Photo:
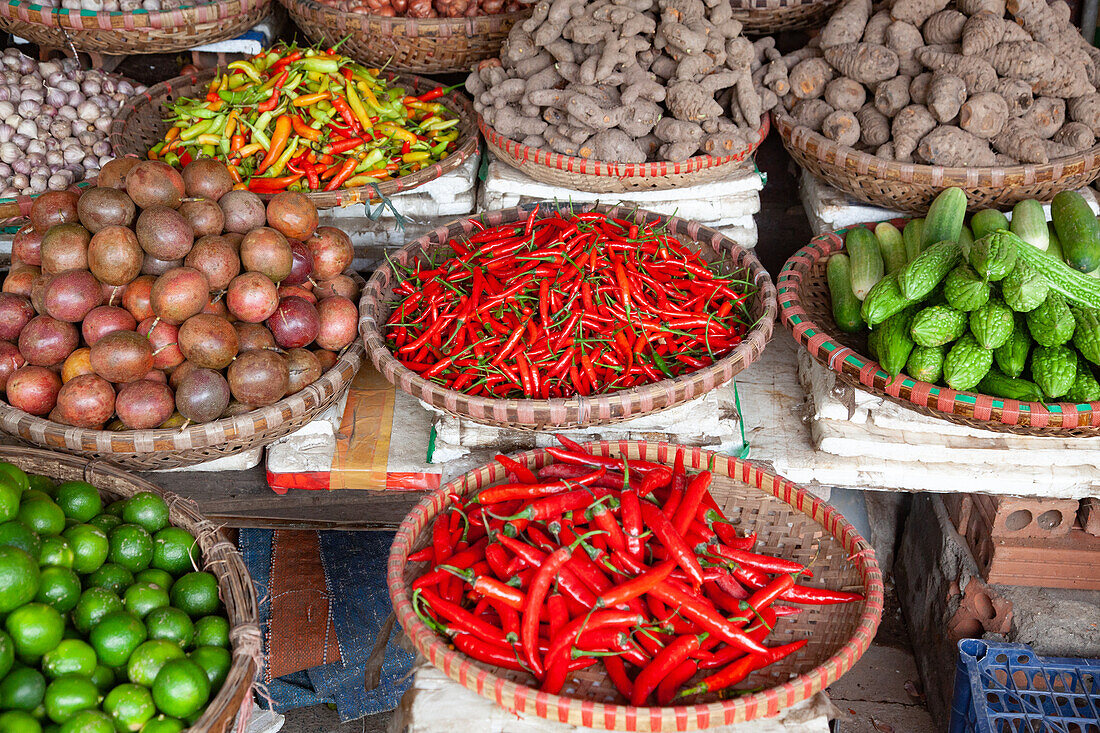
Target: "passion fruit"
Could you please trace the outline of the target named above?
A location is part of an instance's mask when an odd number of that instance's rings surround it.
[[[354,341],[358,334],[358,309],[352,301],[340,296],[331,296],[318,302],[316,308],[319,318],[319,329],[316,339],[316,345],[329,350],[339,351]]]
[[[293,296],[281,300],[277,309],[265,322],[272,332],[277,344],[285,349],[307,346],[315,340],[320,330],[320,322],[317,309],[305,299]]]
[[[35,198],[30,207],[29,219],[35,230],[41,234],[45,234],[53,226],[78,221],[77,201],[79,197],[75,192],[67,190],[61,191],[48,191]]]
[[[351,266],[354,258],[354,250],[350,237],[340,229],[329,226],[323,226],[318,228],[314,234],[305,241],[313,256],[313,280],[327,280],[340,275]]]
[[[259,227],[248,232],[241,242],[240,257],[244,271],[260,272],[276,283],[282,282],[292,271],[293,257],[290,245],[286,237],[271,227]]]
[[[69,270],[53,277],[47,285],[44,296],[44,303],[47,314],[56,319],[73,323],[81,322],[86,315],[102,302],[102,286],[90,272],[83,270]]]
[[[178,326],[192,316],[200,313],[209,301],[209,286],[204,275],[196,269],[188,267],[179,267],[170,270],[157,278],[152,287],[150,295],[154,314],[164,320]]]
[[[173,392],[165,383],[145,378],[125,385],[119,390],[115,403],[115,410],[119,418],[127,428],[138,430],[157,428],[170,418],[175,410],[175,398]]]
[[[137,327],[137,332],[148,339],[153,349],[154,359],[154,369],[170,369],[178,366],[183,363],[185,358],[179,346],[178,327],[154,317],[150,317],[140,322]]]
[[[267,203],[267,219],[268,225],[282,232],[288,239],[305,240],[313,234],[318,224],[318,212],[316,207],[306,195],[299,192],[284,191],[277,194]]]
[[[35,317],[35,311],[28,297],[10,293],[0,293],[0,340],[7,341],[14,341],[29,321]]]
[[[231,392],[228,382],[218,371],[196,367],[185,375],[176,388],[175,399],[177,410],[187,419],[197,423],[203,423],[219,418],[230,402]]]
[[[96,374],[83,374],[63,383],[56,397],[56,416],[58,421],[77,427],[92,428],[106,422],[115,413],[115,390],[109,382]]]
[[[25,361],[22,355],[14,344],[6,341],[0,341],[0,392],[4,391],[8,380],[12,373],[25,365]]]
[[[41,246],[43,235],[37,232],[31,224],[26,224],[17,231],[13,238],[12,245],[12,258],[19,260],[22,264],[37,266],[41,266]]]
[[[274,313],[279,304],[278,290],[269,278],[258,272],[246,272],[236,277],[230,282],[226,296],[226,303],[230,313],[239,320],[250,323],[258,323],[266,320]]]
[[[46,315],[39,315],[30,320],[20,334],[17,346],[28,364],[46,367],[60,365],[79,345],[79,332],[74,324],[58,320]]]
[[[340,357],[334,352],[323,349],[315,349],[313,353],[317,356],[321,364],[323,373],[335,366]]]
[[[227,376],[231,392],[234,398],[249,405],[262,406],[273,404],[284,397],[289,387],[289,371],[287,358],[271,350],[250,350],[239,355],[229,367]]]
[[[195,159],[184,168],[181,174],[187,197],[201,197],[216,202],[233,188],[234,182],[225,164],[213,158],[200,157]]]
[[[33,284],[41,275],[40,268],[27,265],[19,265],[11,268],[3,282],[2,292],[19,295],[30,298]]]
[[[196,237],[221,234],[224,226],[224,214],[214,199],[205,199],[187,200],[181,204],[178,211],[190,225]]]
[[[133,331],[116,331],[105,336],[90,347],[90,359],[92,367],[96,374],[115,384],[123,384],[139,380],[154,367],[154,358],[152,346],[147,338]]]
[[[122,307],[102,305],[92,309],[83,320],[81,327],[81,332],[85,342],[89,347],[105,336],[116,331],[134,331],[137,325],[137,321],[129,311]]]
[[[87,250],[92,235],[90,231],[79,224],[67,223],[53,227],[43,236],[41,248],[41,268],[44,273],[55,274],[68,270],[84,270],[88,268]]]
[[[158,206],[177,208],[185,194],[184,182],[179,172],[169,165],[161,161],[143,160],[134,165],[126,174],[126,192],[137,206],[142,209]]]
[[[119,226],[108,226],[97,232],[90,240],[87,253],[88,266],[93,275],[102,282],[114,286],[126,285],[140,274],[143,265],[144,253],[134,232],[127,227]]]
[[[289,349],[286,357],[288,362],[289,378],[287,394],[297,393],[320,378],[322,371],[321,360],[312,352],[302,348]]]
[[[72,352],[65,360],[62,365],[61,374],[62,382],[65,383],[76,377],[86,374],[94,374],[90,361],[90,348],[86,347],[81,347]]]
[[[308,282],[313,268],[313,255],[303,242],[295,240],[289,240],[292,257],[291,271],[281,284],[292,285],[298,285]]]
[[[194,240],[194,232],[189,222],[178,210],[164,206],[154,206],[143,210],[138,218],[135,229],[138,241],[145,252],[161,260],[175,260],[184,258],[191,250]]]
[[[6,395],[9,403],[15,408],[36,416],[47,416],[53,409],[62,384],[60,376],[52,370],[36,365],[25,365],[12,373],[8,378],[6,385]]]
[[[141,160],[133,155],[112,159],[101,167],[96,180],[98,186],[117,189],[124,189],[126,174]]]
[[[276,344],[270,330],[260,323],[250,323],[241,321],[234,324],[238,337],[239,351],[245,351],[253,349],[275,348]]]
[[[143,275],[150,275],[159,276],[172,269],[184,265],[184,259],[170,260],[162,260],[145,253],[141,271]]]
[[[229,321],[219,316],[204,314],[198,314],[185,321],[179,329],[179,346],[185,358],[198,367],[212,369],[222,369],[228,366],[237,354],[239,346],[237,331]]]
[[[359,288],[354,279],[347,275],[339,275],[334,278],[318,282],[315,286],[313,291],[317,298],[321,299],[332,296],[339,296],[347,298],[354,302],[358,299],[359,293]]]
[[[302,285],[289,285],[281,284],[278,289],[280,299],[288,297],[301,297],[312,304],[316,305],[319,299],[313,293]]]
[[[231,281],[240,273],[240,259],[235,248],[223,236],[205,236],[196,241],[183,263],[201,272],[206,278],[212,291],[218,291],[226,289]]]
[[[87,189],[81,196],[78,202],[79,222],[93,234],[106,226],[132,226],[137,211],[134,202],[125,192],[112,187],[100,187]]]
[[[129,283],[122,297],[122,304],[138,322],[154,316],[151,301],[151,289],[157,278],[151,275],[142,275]]]
[[[218,203],[224,213],[224,228],[226,232],[234,232],[244,234],[258,227],[263,226],[266,220],[266,211],[262,200],[254,193],[244,190],[231,190],[218,199]]]

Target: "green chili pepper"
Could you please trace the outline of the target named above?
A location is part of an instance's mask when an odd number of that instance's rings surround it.
[[[180,139],[184,141],[190,140],[205,132],[211,127],[213,120],[211,119],[204,119],[189,127],[180,133]]]
[[[216,148],[212,145],[206,145],[202,146],[202,156],[209,157],[214,157],[216,153]]]
[[[261,145],[265,151],[270,149],[270,141],[266,134],[261,130],[246,121],[242,120],[242,123],[252,131],[253,135],[253,140]]]
[[[169,165],[175,167],[179,167],[180,163],[179,155],[171,151],[164,155],[163,161]]]
[[[294,65],[299,66],[307,71],[311,71],[321,73],[338,73],[340,66],[337,58],[327,57],[310,57],[294,62]]]

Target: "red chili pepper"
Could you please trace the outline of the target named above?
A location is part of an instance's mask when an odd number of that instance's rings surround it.
[[[573,480],[526,484],[507,484],[495,486],[482,490],[477,497],[479,503],[485,506],[518,499],[532,499],[557,495],[582,486],[594,484],[604,475],[606,469],[601,468]]]
[[[494,458],[500,463],[520,481],[525,484],[534,484],[539,482],[535,475],[527,466],[504,455],[499,454]]]
[[[325,191],[332,191],[342,186],[345,181],[352,175],[359,161],[354,158],[349,158],[341,165],[337,173],[324,188]]]
[[[278,105],[280,97],[282,85],[287,81],[289,74],[289,70],[285,69],[279,75],[272,89],[269,97],[257,106],[257,111],[262,113],[274,110]]]
[[[643,705],[650,694],[664,678],[692,654],[699,649],[702,639],[698,636],[681,636],[666,647],[642,670],[634,681],[634,687],[630,702],[635,707]]]
[[[704,580],[702,568],[692,549],[688,547],[682,536],[675,529],[661,511],[649,502],[642,502],[641,507],[642,517],[645,524],[655,535],[676,562],[691,578],[693,587],[700,588]]]

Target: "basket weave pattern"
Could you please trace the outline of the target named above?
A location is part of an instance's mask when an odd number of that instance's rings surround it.
[[[733,18],[742,23],[743,31],[748,34],[771,34],[777,32],[813,28],[823,24],[834,8],[839,4],[839,0],[732,0],[733,8]]]
[[[48,48],[74,48],[78,51],[95,52],[118,55],[174,52],[234,37],[256,25],[268,12],[269,0],[222,0],[163,11],[103,11],[99,12],[54,8],[12,0],[0,4],[0,28]]]
[[[479,61],[498,56],[502,43],[515,23],[530,15],[530,10],[465,18],[422,18],[392,17],[344,11],[309,0],[280,0],[298,26],[313,43],[333,44],[347,38],[341,47],[342,52],[368,65],[413,73],[467,72]]]
[[[409,554],[429,543],[431,523],[450,505],[449,493],[465,496],[507,479],[504,467],[495,462],[458,478],[421,501],[403,521],[393,542],[388,567],[388,586],[398,620],[419,651],[455,681],[511,710],[579,726],[628,731],[685,731],[732,724],[774,715],[832,684],[850,669],[869,646],[881,619],[883,600],[881,574],[869,545],[836,510],[789,481],[754,463],[696,448],[685,448],[685,467],[713,472],[711,492],[728,517],[744,532],[757,531],[759,546],[766,552],[807,563],[816,556],[812,584],[858,591],[865,595],[864,602],[827,606],[804,606],[801,614],[781,619],[771,638],[778,644],[809,637],[809,643],[796,654],[750,676],[744,687],[766,689],[729,700],[717,700],[718,694],[693,698],[692,704],[674,707],[629,707],[605,677],[600,665],[573,674],[560,696],[540,692],[529,675],[483,664],[449,648],[447,641],[426,627],[415,615],[410,602],[410,582],[427,569],[427,563],[408,563]],[[586,449],[597,454],[673,464],[677,446],[657,442],[622,441],[590,443]],[[554,462],[542,449],[516,455],[515,459],[536,469]]]
[[[35,449],[0,446],[0,461],[10,462],[27,472],[45,475],[59,481],[82,480],[91,483],[112,501],[126,498],[142,491],[153,492],[163,497],[168,505],[170,522],[195,536],[202,552],[206,570],[216,576],[221,600],[225,606],[230,626],[232,657],[227,679],[202,716],[189,730],[207,733],[225,733],[232,730],[239,713],[241,722],[247,721],[252,705],[252,685],[262,660],[262,643],[258,620],[258,605],[254,588],[242,558],[236,548],[213,523],[203,518],[192,501],[166,491],[109,463],[83,459]]]
[[[732,270],[747,270],[746,278],[756,285],[748,306],[755,325],[731,352],[708,367],[675,378],[608,394],[539,400],[492,399],[460,393],[423,378],[397,361],[388,346],[381,330],[390,315],[395,283],[392,269],[384,267],[375,272],[361,295],[359,329],[370,357],[378,371],[399,388],[441,410],[487,424],[524,430],[587,426],[612,423],[669,408],[699,396],[730,380],[759,357],[771,336],[776,309],[774,288],[769,276],[753,253],[740,247],[717,231],[693,222],[637,210],[637,222],[666,224],[668,233],[679,238],[711,260],[725,255]],[[395,262],[406,265],[423,252],[446,248],[448,240],[477,232],[468,218],[440,228],[411,243],[391,256]],[[483,214],[480,220],[488,227],[526,219],[534,204]],[[634,217],[635,209],[590,204],[571,208],[575,211],[601,211],[613,216]],[[541,211],[570,210],[566,205],[541,202]]]
[[[336,364],[310,386],[271,405],[242,414],[180,429],[110,431],[76,428],[31,415],[0,400],[0,431],[33,445],[95,459],[108,460],[121,466],[138,470],[157,470],[198,464],[268,444],[301,428],[321,412],[337,402],[347,390],[363,361],[364,352],[361,340],[357,339],[342,352]],[[361,287],[365,283],[358,274],[350,273]]]
[[[1050,201],[1058,191],[1086,186],[1100,176],[1100,144],[1085,151],[1044,164],[1025,164],[1002,167],[953,168],[888,161],[834,142],[804,126],[798,126],[793,118],[778,109],[772,113],[784,146],[799,165],[820,179],[862,201],[899,211],[925,213],[933,198],[945,188],[959,187],[966,191],[969,209],[1006,208],[1024,199]]]
[[[490,126],[479,116],[478,125],[487,142],[488,149],[499,159],[534,179],[548,184],[595,193],[619,193],[648,190],[664,190],[701,184],[725,178],[758,148],[769,132],[769,118],[765,115],[754,139],[745,149],[723,156],[700,155],[678,162],[661,161],[645,163],[621,163],[600,161],[565,155],[544,149],[531,147],[505,137]]]
[[[903,373],[893,378],[875,361],[862,355],[868,353],[865,334],[844,334],[834,323],[826,277],[826,263],[830,254],[844,250],[844,230],[816,237],[787,261],[779,277],[778,288],[782,321],[814,359],[836,372],[838,380],[921,413],[970,427],[1024,435],[1075,437],[1096,437],[1100,423],[1100,403],[1046,403],[1026,402],[955,390],[914,379]],[[901,228],[907,220],[899,219],[892,222]]]
[[[211,79],[224,70],[219,68],[173,78],[152,87],[123,106],[111,127],[108,139],[116,156],[135,155],[144,158],[151,147],[161,140],[171,125],[164,121],[166,104],[183,97],[203,97]],[[478,155],[479,144],[474,113],[468,99],[460,93],[453,92],[438,100],[459,116],[459,145],[443,160],[414,173],[364,187],[326,191],[304,192],[317,208],[330,208],[371,201],[415,188],[461,166],[469,157]],[[381,76],[389,84],[401,85],[415,96],[443,85],[421,77],[385,72]],[[270,198],[272,194],[260,194],[261,198]]]

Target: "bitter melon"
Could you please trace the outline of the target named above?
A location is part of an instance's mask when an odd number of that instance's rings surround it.
[[[1052,347],[1061,345],[1069,341],[1075,330],[1076,323],[1067,303],[1060,293],[1052,290],[1042,304],[1027,314],[1026,318],[1029,330],[1034,340],[1040,345],[1046,347]]]
[[[947,305],[937,305],[923,308],[914,315],[911,326],[911,336],[916,344],[926,347],[935,347],[950,343],[960,337],[966,331],[968,324],[967,314]]]
[[[991,298],[986,304],[970,313],[969,318],[970,329],[978,342],[987,349],[995,349],[1004,344],[1012,332],[1014,324],[1013,312],[998,298]]]
[[[944,360],[943,373],[944,380],[951,388],[962,391],[970,390],[979,383],[991,367],[993,359],[993,353],[979,344],[972,334],[966,334],[953,344]]]
[[[1031,358],[1031,374],[1034,381],[1049,399],[1056,399],[1065,395],[1073,385],[1076,377],[1076,364],[1077,356],[1073,350],[1065,346],[1055,346],[1051,347],[1039,346],[1034,349]]]
[[[943,292],[948,303],[953,307],[962,311],[973,311],[988,301],[991,291],[990,285],[980,277],[968,265],[960,265],[951,271],[945,278]]]

